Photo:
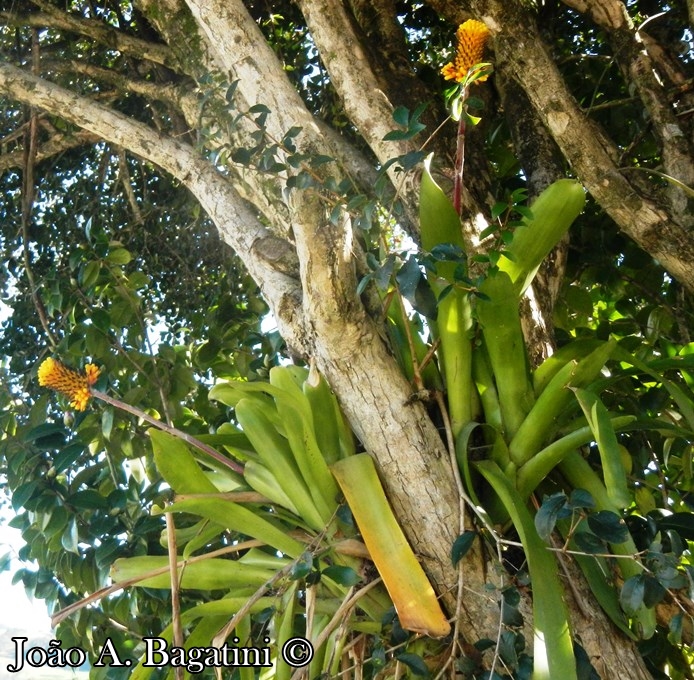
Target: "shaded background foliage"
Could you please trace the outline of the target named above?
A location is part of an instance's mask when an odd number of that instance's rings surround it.
[[[206,399],[211,378],[259,378],[286,353],[279,336],[260,327],[267,310],[258,289],[186,190],[145,161],[77,131],[53,115],[39,114],[39,143],[61,136],[80,141],[38,160],[30,220],[23,211],[25,151],[31,111],[5,99],[0,114],[0,236],[3,301],[13,312],[0,326],[3,380],[1,390],[5,490],[13,492],[14,521],[28,543],[19,556],[28,566],[18,574],[27,589],[57,610],[105,584],[115,557],[163,553],[161,518],[150,515],[152,505],[167,495],[142,437],[127,418],[105,406],[61,418],[62,403],[37,390],[34,370],[49,348],[74,367],[90,360],[103,366],[103,383],[129,403],[153,410],[191,433],[205,435],[229,419],[229,410]],[[653,259],[626,236],[592,203],[571,231],[566,270],[554,314],[554,336],[560,346],[572,338],[630,337],[657,356],[671,357],[684,345],[691,353],[692,299]],[[39,39],[42,59],[51,65],[53,80],[95,97],[138,120],[203,147],[215,136],[213,123],[201,117],[199,130],[189,130],[178,107],[185,94],[209,101],[209,114],[216,115],[218,103],[191,80],[166,66],[132,58],[70,31],[52,28],[35,35],[27,25],[40,9],[65,11],[66,2],[20,3],[4,0],[0,48],[3,59],[23,66],[32,63],[32,41]],[[559,2],[549,1],[538,6],[542,33],[576,99],[621,148],[620,165],[633,168],[644,184],[665,182],[641,169],[659,169],[662,160],[648,117],[614,62],[615,46],[581,15]],[[294,2],[246,2],[310,110],[366,153],[370,153],[345,111]],[[492,81],[475,92],[484,122],[470,135],[471,169],[477,196],[504,201],[530,178],[531,168],[524,166],[517,131]],[[440,66],[450,58],[453,27],[424,2],[399,2],[394,4],[407,38],[407,53],[392,55],[373,42],[374,58],[416,73],[428,106],[423,118],[429,135],[446,117]],[[156,635],[170,615],[169,593],[148,589],[118,595],[60,625],[65,647],[84,642],[86,630],[93,650],[111,636],[122,650],[132,645],[131,636]],[[673,449],[666,433],[623,439],[633,458],[633,475],[649,489],[639,509],[643,515],[658,508],[687,511],[693,476],[691,443]],[[681,89],[682,119],[692,118],[684,104],[691,95],[693,37],[684,2],[633,1],[626,4],[637,24],[650,18],[649,33],[689,77],[689,89]],[[128,35],[157,44],[159,37],[147,20],[127,2],[74,2],[66,4],[73,15],[93,18]],[[608,398],[645,418],[656,418],[668,399],[659,385],[637,391],[626,375],[610,387]],[[430,144],[443,152],[440,171],[445,183],[456,127],[447,122]],[[362,236],[374,255],[379,253],[375,230]],[[134,79],[141,86],[140,93],[124,87],[118,78]],[[400,103],[412,109],[420,103],[406,90]],[[556,171],[572,173],[555,149]],[[190,602],[215,595],[189,592]],[[355,11],[370,12],[369,3],[355,3]],[[42,313],[32,293],[40,290]],[[215,89],[215,74],[209,74],[210,91]]]

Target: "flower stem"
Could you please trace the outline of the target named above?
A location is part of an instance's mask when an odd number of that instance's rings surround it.
[[[455,171],[453,201],[456,212],[460,217],[462,210],[462,195],[464,167],[465,138],[466,134],[466,124],[464,108],[464,103],[467,96],[467,87],[465,87],[460,94],[461,104],[461,111],[458,123],[458,130],[456,144]]]
[[[91,396],[142,419],[157,428],[175,436],[208,455],[216,461],[221,464],[242,475],[244,470],[241,464],[225,456],[203,442],[189,434],[167,424],[149,415],[140,409],[130,405],[101,391],[90,389]]]

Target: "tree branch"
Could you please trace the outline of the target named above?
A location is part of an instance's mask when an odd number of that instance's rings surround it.
[[[682,128],[663,86],[656,76],[656,65],[646,50],[638,30],[634,26],[623,3],[619,0],[562,0],[565,4],[582,13],[588,14],[596,24],[605,30],[613,46],[614,56],[627,82],[634,85],[649,116],[654,131],[662,146],[663,163],[665,173],[694,188],[694,177],[693,150],[689,139]],[[694,226],[691,214],[687,208],[687,196],[673,186],[669,193],[673,217],[682,220],[682,224],[690,227]]]
[[[181,85],[174,85],[170,83],[159,83],[139,78],[130,77],[106,68],[73,59],[68,61],[48,62],[43,64],[45,70],[76,73],[87,76],[98,82],[105,83],[124,93],[129,92],[143,96],[148,99],[162,101],[168,103],[174,103],[181,109],[198,109],[193,83],[189,80]]]
[[[248,108],[260,103],[266,105],[271,112],[266,121],[266,132],[278,141],[292,125],[301,125],[303,135],[314,136],[317,132],[313,117],[306,108],[298,93],[287,76],[282,64],[267,42],[241,0],[186,0],[186,4],[205,38],[205,49],[213,53],[214,61],[223,73],[232,74],[238,81],[237,91],[245,100],[244,104]],[[286,116],[291,111],[291,120]]]
[[[411,141],[384,141],[384,136],[396,127],[392,117],[394,107],[372,69],[368,55],[362,47],[361,42],[343,2],[326,3],[321,0],[297,0],[299,6],[333,84],[340,96],[347,114],[382,165],[394,157],[416,150],[416,145]],[[418,206],[418,189],[412,182],[412,177],[397,171],[396,165],[391,165],[388,172],[391,181],[401,195],[410,214],[415,216]],[[333,48],[339,44],[349,44],[351,49],[347,51]]]
[[[226,143],[232,149],[256,146],[250,135],[257,135],[260,129],[250,116],[239,116],[258,104],[263,104],[271,110],[262,127],[272,143],[279,143],[289,129],[296,126],[301,128],[300,134],[293,140],[298,150],[312,156],[319,154],[335,158],[340,172],[347,174],[361,191],[367,192],[375,184],[376,174],[370,162],[340,135],[312,115],[305,106],[278,59],[267,44],[254,20],[240,1],[190,3],[193,15],[183,0],[139,0],[139,5],[176,53],[183,66],[198,81],[200,90],[206,94],[210,92],[210,74],[237,84],[232,103],[224,100],[224,91],[213,96],[217,120],[210,123],[219,136],[209,141],[210,145]],[[271,176],[248,166],[235,167],[231,164],[229,170],[237,177],[239,191],[265,214],[278,233],[285,235],[291,233],[292,219],[283,196],[285,176],[281,173]],[[200,111],[189,124],[197,129],[200,125]],[[233,125],[227,125],[225,116],[233,120]],[[322,166],[324,175],[329,166]]]
[[[4,24],[14,26],[27,26],[39,28],[52,28],[66,31],[92,39],[108,48],[113,49],[138,59],[143,59],[169,67],[175,67],[171,52],[167,46],[159,44],[155,44],[126,34],[113,27],[109,27],[99,20],[81,18],[60,10],[54,5],[43,0],[31,0],[32,3],[40,8],[43,12],[22,14],[14,12],[0,12],[0,21]]]
[[[198,79],[210,73],[218,73],[237,81],[234,106],[243,112],[258,104],[265,104],[271,111],[265,123],[265,132],[276,141],[280,141],[289,129],[295,126],[301,127],[301,132],[295,141],[299,150],[314,154],[325,154],[334,157],[359,187],[373,186],[375,175],[370,163],[337,133],[312,115],[289,79],[283,65],[268,44],[257,25],[241,0],[164,0],[167,16],[191,15],[196,27],[186,24],[188,40],[197,43],[189,47],[199,52],[198,70],[203,65],[202,72],[192,74]],[[168,37],[179,34],[175,24],[152,17],[158,28],[171,44],[177,44]],[[161,0],[139,0],[143,7],[151,13],[154,8],[161,14]]]
[[[567,89],[563,80],[545,50],[535,26],[528,25],[523,39],[506,32],[497,36],[497,54],[524,88],[531,102],[562,151],[586,187],[619,227],[655,258],[688,289],[694,291],[694,272],[691,267],[694,256],[694,247],[689,230],[682,227],[673,215],[667,213],[653,200],[640,195],[620,172],[616,164],[618,150],[597,126],[586,118]]]
[[[35,161],[38,165],[45,160],[58,155],[76,147],[95,143],[99,138],[98,136],[86,131],[77,131],[71,134],[54,134],[46,141],[40,144],[36,151]],[[0,156],[0,172],[12,168],[22,167],[24,157],[24,152],[21,148],[15,151],[4,153]]]
[[[162,136],[145,125],[49,82],[36,77],[8,64],[0,64],[0,91],[15,99],[55,113],[69,122],[154,163],[183,183],[193,193],[214,222],[225,240],[240,254],[249,272],[260,286],[266,298],[277,314],[294,307],[301,296],[297,278],[275,269],[273,257],[264,255],[265,244],[273,244],[277,240],[259,220],[256,214],[239,195],[235,188],[190,146],[168,137]],[[289,341],[301,339],[301,318],[292,317],[294,324],[285,338]]]

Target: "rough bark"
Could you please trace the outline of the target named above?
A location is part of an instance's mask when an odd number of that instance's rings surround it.
[[[633,84],[645,108],[662,148],[664,172],[689,186],[694,186],[694,170],[692,141],[685,132],[659,77],[657,65],[646,50],[639,31],[635,28],[623,3],[619,0],[564,0],[566,4],[580,12],[588,14],[594,22],[604,30],[610,38],[616,60],[627,82]],[[691,228],[694,224],[688,205],[687,195],[678,187],[670,187],[667,192],[670,215],[684,227]]]

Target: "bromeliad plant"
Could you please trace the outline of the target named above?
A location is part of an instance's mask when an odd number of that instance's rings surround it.
[[[415,642],[408,648],[403,630],[434,638],[444,638],[451,630],[429,581],[398,526],[369,455],[355,453],[355,441],[334,396],[324,379],[315,371],[291,365],[271,368],[268,382],[223,382],[212,388],[208,397],[233,409],[234,421],[221,426],[205,443],[95,388],[99,369],[90,364],[82,374],[49,357],[39,369],[39,384],[61,392],[80,411],[94,398],[126,411],[155,426],[148,430],[156,468],[173,493],[171,502],[154,510],[180,519],[174,530],[162,535],[162,544],[170,553],[116,559],[111,568],[112,585],[54,615],[54,625],[85,606],[124,587],[165,589],[209,592],[208,600],[179,612],[160,634],[169,646],[220,647],[232,636],[246,646],[271,647],[272,678],[289,678],[294,670],[281,657],[285,643],[298,635],[312,642],[314,656],[308,668],[309,677],[336,677],[346,665],[364,666],[376,663],[383,678],[401,673],[398,667],[426,668],[424,649]],[[389,660],[383,647],[359,644],[360,653],[342,650],[365,632],[377,641],[396,612],[399,643]],[[145,680],[155,672],[144,656],[130,677]],[[372,559],[380,577],[363,579]],[[244,669],[241,677],[254,678],[256,669]],[[211,543],[226,545],[212,552],[205,549]],[[338,505],[342,489],[349,508]],[[357,539],[355,521],[364,543]],[[177,628],[186,633],[177,639]]]
[[[551,552],[553,532],[556,528],[566,551],[574,553],[600,605],[622,631],[635,639],[649,639],[656,633],[655,605],[668,589],[685,586],[684,564],[676,564],[650,547],[645,555],[623,523],[626,511],[634,508],[635,490],[630,484],[631,460],[620,439],[620,433],[644,428],[673,429],[666,421],[637,422],[637,415],[605,404],[602,397],[628,376],[640,373],[661,384],[684,416],[672,436],[687,443],[694,432],[694,397],[686,384],[676,383],[631,351],[633,344],[612,339],[569,342],[537,368],[531,367],[522,329],[519,304],[544,259],[584,208],[585,196],[579,182],[563,178],[548,187],[522,214],[510,238],[499,238],[500,249],[485,256],[487,271],[471,280],[458,211],[434,180],[426,161],[422,179],[420,221],[423,253],[410,257],[399,270],[387,263],[394,274],[390,295],[405,294],[414,307],[427,312],[432,345],[422,341],[422,323],[415,313],[411,320],[388,296],[391,336],[406,375],[423,395],[434,393],[444,384],[447,412],[444,417],[469,499],[487,537],[500,546],[504,532],[512,526],[523,546],[533,593],[534,678],[578,678],[572,637],[555,555]],[[667,364],[691,380],[692,356],[681,356]],[[437,302],[434,315],[422,301],[428,299],[422,289],[433,292]],[[613,568],[622,587],[612,586],[606,576]],[[594,449],[597,465],[589,464],[584,451]],[[664,560],[677,576],[654,565]],[[411,265],[411,260],[422,263],[426,276]],[[470,536],[461,536],[460,545],[470,545]],[[543,496],[549,497],[536,512]],[[610,564],[609,554],[619,558]]]
[[[391,338],[404,372],[421,396],[446,392],[444,423],[460,469],[472,513],[479,515],[485,536],[500,546],[504,532],[513,528],[523,547],[533,592],[534,678],[578,678],[573,642],[553,545],[574,554],[600,605],[622,632],[635,639],[653,638],[657,628],[655,606],[669,588],[683,588],[688,564],[659,552],[658,543],[638,543],[627,529],[623,518],[633,516],[637,491],[630,481],[632,462],[621,435],[649,428],[669,432],[673,440],[690,447],[694,430],[694,396],[691,391],[691,356],[684,354],[667,365],[680,371],[684,382],[671,381],[651,362],[643,360],[631,339],[573,340],[536,368],[532,368],[521,324],[520,303],[543,261],[585,207],[585,193],[580,183],[566,178],[549,185],[528,207],[519,205],[515,194],[506,212],[519,214],[521,219],[490,227],[479,236],[495,243],[483,254],[468,251],[461,227],[462,189],[466,125],[479,122],[465,110],[470,86],[487,78],[491,66],[480,63],[488,29],[472,19],[459,27],[457,57],[442,70],[444,77],[458,84],[448,93],[452,118],[458,122],[455,184],[452,202],[433,179],[428,158],[422,175],[420,209],[421,253],[405,255],[400,266],[391,255],[368,278],[381,284]],[[675,429],[667,419],[646,422],[635,413],[603,401],[626,377],[641,373],[662,386],[682,415]],[[458,539],[453,553],[458,560],[474,534],[469,532]],[[401,296],[418,312],[408,317]],[[606,576],[613,570],[618,574],[614,587]],[[431,343],[423,341],[428,326]],[[494,219],[504,212],[495,206]],[[590,463],[584,452],[593,452]]]
[[[524,546],[534,593],[535,678],[576,677],[571,635],[555,560],[536,531],[531,511],[527,506],[529,496],[568,452],[554,458],[542,450],[556,432],[557,416],[568,410],[567,399],[574,399],[571,387],[584,387],[596,379],[613,348],[612,344],[579,362],[567,362],[563,373],[545,385],[546,395],[535,391],[521,326],[519,303],[542,261],[584,207],[584,193],[578,182],[563,179],[550,186],[532,205],[505,248],[488,259],[487,273],[475,281],[469,278],[459,212],[432,178],[427,160],[421,187],[420,225],[428,285],[438,301],[435,317],[428,320],[440,372],[431,377],[422,362],[431,360],[432,352],[416,344],[422,342],[418,328],[404,328],[408,322],[399,305],[391,305],[390,319],[394,342],[410,341],[398,351],[406,374],[419,377],[419,390],[434,391],[444,382],[449,435],[470,499],[492,533],[492,525],[511,521]],[[482,458],[469,455],[475,433],[487,452]],[[583,428],[583,441],[573,440],[573,449],[592,439],[591,429]],[[483,477],[493,492],[479,483]],[[403,283],[400,272],[395,284]]]
[[[633,343],[612,339],[570,342],[534,370],[531,366],[522,329],[519,305],[543,261],[584,208],[584,190],[578,182],[565,178],[552,184],[527,208],[514,208],[523,216],[513,231],[497,238],[500,248],[475,259],[485,261],[487,270],[471,279],[459,215],[460,205],[450,201],[432,177],[427,160],[422,178],[420,212],[422,254],[410,258],[395,274],[391,294],[401,293],[427,317],[433,344],[423,343],[421,319],[410,323],[400,303],[388,307],[392,338],[405,372],[422,394],[435,393],[443,382],[447,399],[444,417],[473,511],[481,517],[485,535],[500,546],[503,534],[511,525],[523,546],[533,593],[534,679],[578,678],[572,636],[551,538],[556,528],[566,551],[579,553],[576,558],[601,606],[619,628],[634,639],[650,639],[656,632],[655,606],[669,588],[683,587],[686,564],[666,559],[650,546],[645,555],[624,524],[625,511],[634,507],[634,488],[630,485],[631,460],[620,440],[620,433],[649,427],[657,430],[671,427],[667,422],[637,422],[637,415],[605,404],[602,396],[628,374],[642,373],[661,384],[684,416],[673,436],[690,443],[694,432],[694,397],[686,384],[677,384],[633,352]],[[670,363],[691,381],[691,355]],[[654,566],[662,557],[678,577]],[[595,450],[597,465],[591,465],[584,455],[587,449]],[[614,568],[618,574],[614,588],[605,576]],[[423,303],[432,292],[436,300],[435,311]],[[426,278],[410,264],[414,259],[426,272]],[[436,354],[438,372],[428,365]],[[460,186],[456,183],[454,196],[461,197]],[[549,497],[536,513],[542,496]],[[493,226],[483,236],[493,236]],[[610,554],[620,558],[610,564]]]

